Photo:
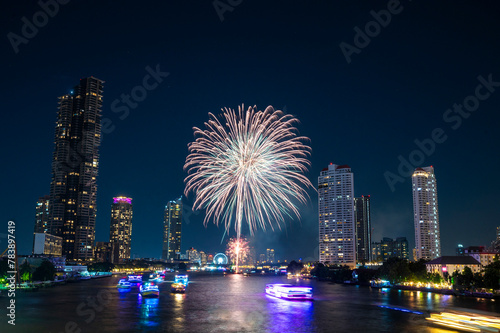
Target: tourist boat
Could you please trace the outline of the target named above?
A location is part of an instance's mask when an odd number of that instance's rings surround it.
[[[370,286],[373,288],[387,288],[391,287],[391,286],[390,282],[385,280],[378,279],[376,280],[371,280],[370,282]]]
[[[185,293],[186,289],[186,285],[185,285],[181,283],[173,283],[171,286],[171,292],[174,293]]]
[[[266,294],[279,298],[291,300],[293,299],[300,300],[312,300],[313,298],[312,288],[310,287],[295,286],[290,284],[267,284],[265,290]]]
[[[158,286],[151,282],[144,282],[140,287],[140,292],[141,296],[146,297],[159,297],[159,290]]]
[[[188,285],[188,275],[176,275],[174,281],[174,283],[180,283],[186,286]]]
[[[141,284],[142,282],[142,275],[129,275],[128,277],[128,281],[132,284]]]
[[[121,278],[123,279],[120,279],[118,284],[117,287],[119,289],[130,289],[131,287],[131,283],[125,278]]]

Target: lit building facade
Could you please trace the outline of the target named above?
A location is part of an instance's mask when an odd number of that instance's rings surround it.
[[[409,245],[408,240],[404,237],[399,237],[394,240],[392,238],[384,237],[380,242],[376,242],[372,243],[372,260],[378,262],[385,262],[390,258],[409,259]]]
[[[52,235],[45,233],[34,233],[34,239],[33,254],[53,256],[62,256],[62,238],[57,236]]]
[[[356,250],[357,262],[371,262],[371,255],[372,251],[371,246],[371,231],[370,208],[370,195],[366,196],[362,196],[354,199],[354,206],[356,225]]]
[[[63,241],[63,254],[69,260],[87,261],[93,259],[93,247],[95,239],[96,204],[98,166],[99,162],[99,149],[101,138],[101,113],[104,81],[92,77],[80,79],[80,84],[69,94],[59,97],[59,103],[55,134],[55,145],[52,163],[52,178],[50,190],[49,215],[48,229],[50,234],[62,237]]]
[[[95,249],[94,251],[95,261],[100,262],[109,262],[113,264],[115,251],[114,250],[114,243],[110,242],[96,242]]]
[[[34,233],[47,233],[48,231],[49,213],[49,208],[50,196],[46,195],[48,196],[41,197],[38,199],[36,207],[36,217],[35,224]]]
[[[267,249],[266,252],[266,259],[267,263],[274,263],[275,261],[275,254],[274,249]]]
[[[33,243],[33,253],[34,255],[35,237],[36,233],[48,233],[49,209],[50,196],[47,195],[38,199],[36,206],[35,224],[34,228]]]
[[[113,249],[113,263],[122,263],[126,260],[131,258],[132,221],[133,213],[132,198],[124,197],[114,197],[111,209],[110,236],[110,242],[114,248]]]
[[[416,260],[422,259],[431,260],[441,256],[441,248],[439,224],[437,190],[436,179],[433,166],[432,167],[416,168],[412,176],[413,205],[414,211],[415,245]]]
[[[452,276],[455,271],[461,273],[465,267],[469,267],[473,273],[479,273],[481,270],[481,265],[478,261],[471,257],[467,256],[444,256],[433,259],[425,264],[428,273],[435,273],[439,274],[443,277],[447,276]]]
[[[182,228],[182,196],[176,200],[171,201],[166,205],[164,213],[163,240],[162,259],[169,260],[180,259]]]
[[[330,164],[328,167],[322,170],[318,179],[319,213],[319,262],[325,263],[344,265],[355,267],[356,263],[356,227],[354,211],[354,198],[353,175],[351,168],[347,165],[342,165]]]

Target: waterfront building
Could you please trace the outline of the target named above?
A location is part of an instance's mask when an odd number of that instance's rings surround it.
[[[35,222],[34,233],[48,233],[49,213],[49,209],[50,195],[45,195],[47,196],[40,197],[37,202],[36,209],[36,217]]]
[[[481,265],[478,261],[473,258],[469,256],[441,256],[443,257],[436,258],[426,263],[425,262],[426,268],[428,273],[437,273],[444,277],[447,273],[451,277],[455,271],[462,272],[465,267],[469,267],[473,273],[478,273],[481,269]]]
[[[34,239],[33,254],[37,255],[58,256],[62,256],[62,244],[63,240],[62,237],[56,236],[46,233],[34,233]]]
[[[47,195],[39,198],[36,205],[35,222],[33,238],[33,252],[34,254],[35,238],[36,233],[48,233],[49,209],[50,196]]]
[[[94,254],[95,256],[95,261],[100,262],[109,262],[113,263],[114,259],[115,247],[115,243],[111,242],[96,242]]]
[[[165,208],[164,214],[163,237],[162,259],[171,261],[175,259],[180,259],[181,251],[182,220],[182,196],[175,200],[169,201]]]
[[[200,258],[200,262],[202,266],[206,265],[207,263],[207,258],[208,258],[206,253],[203,251],[199,251]]]
[[[266,259],[267,263],[274,263],[275,259],[275,254],[274,249],[267,249],[266,254]]]
[[[318,179],[319,219],[319,261],[322,263],[344,265],[355,267],[356,263],[356,228],[354,212],[354,193],[353,174],[349,165],[341,165],[331,164],[322,170]]]
[[[422,259],[431,260],[441,256],[441,248],[439,222],[437,190],[436,179],[433,166],[430,167],[416,168],[412,176],[412,187],[413,199],[414,217],[416,260]]]
[[[484,246],[470,246],[463,249],[464,255],[473,257],[475,259],[479,262],[480,262],[482,266],[486,266],[494,262],[496,256],[499,256],[499,253],[496,251],[491,251]]]
[[[385,262],[390,258],[409,259],[409,245],[406,237],[399,237],[395,239],[384,237],[380,242],[376,242],[372,243],[372,260],[376,262]]]
[[[101,113],[103,93],[103,81],[93,77],[80,79],[79,85],[75,86],[71,93],[59,97],[59,108],[55,132],[55,145],[52,163],[52,177],[50,189],[48,233],[63,238],[62,250],[67,259],[71,261],[81,261],[92,260],[95,236],[97,180],[99,161],[99,149],[101,138]]]
[[[190,249],[186,251],[186,256],[188,261],[195,263],[200,263],[201,259],[200,253],[195,249],[192,246]]]
[[[110,242],[114,248],[112,263],[121,263],[131,258],[132,221],[133,213],[132,198],[124,197],[114,197],[111,209],[110,236]]]
[[[354,206],[356,226],[356,258],[357,262],[371,262],[371,255],[372,251],[371,246],[371,230],[370,207],[370,195],[363,196],[354,199]]]

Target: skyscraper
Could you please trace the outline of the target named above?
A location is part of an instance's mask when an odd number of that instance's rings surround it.
[[[322,263],[327,263],[343,265],[354,267],[356,263],[356,249],[354,205],[353,173],[348,165],[341,165],[331,164],[322,170],[318,179],[319,215],[319,261]]]
[[[370,207],[370,195],[366,196],[362,196],[354,199],[354,204],[356,227],[356,252],[357,262],[371,262],[371,230]]]
[[[164,218],[163,246],[162,251],[162,259],[167,260],[180,259],[181,246],[182,212],[182,196],[176,200],[169,201],[165,208]]]
[[[414,211],[415,243],[416,245],[415,250],[416,260],[422,259],[431,260],[441,256],[441,250],[438,208],[436,180],[434,172],[434,168],[431,165],[430,167],[416,168],[412,176],[413,205]]]
[[[69,94],[59,97],[59,108],[55,134],[55,146],[52,164],[52,178],[50,192],[49,217],[49,233],[63,238],[63,255],[70,260],[92,260],[95,235],[97,179],[101,130],[101,114],[103,86],[104,81],[92,77],[80,79],[80,84]]]
[[[274,263],[275,261],[275,254],[274,249],[267,249],[266,254],[267,263]]]
[[[38,199],[36,207],[35,224],[34,228],[33,249],[34,254],[35,238],[37,233],[48,233],[49,208],[50,196],[46,195],[47,196],[41,197]]]
[[[114,197],[111,209],[110,236],[110,240],[111,246],[114,250],[112,263],[121,263],[130,258],[131,254],[132,221],[133,214],[132,198],[122,197]]]
[[[48,231],[49,210],[49,206],[50,198],[47,194],[46,196],[42,197],[39,198],[37,202],[36,209],[36,218],[35,222],[34,233],[47,233]]]

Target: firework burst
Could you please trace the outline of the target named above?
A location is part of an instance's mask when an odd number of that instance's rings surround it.
[[[244,261],[248,257],[249,253],[249,244],[247,240],[243,237],[244,238],[230,238],[230,239],[227,245],[226,255],[230,258],[231,261],[236,267],[235,271],[238,272],[239,263]]]
[[[210,120],[205,123],[206,129],[193,128],[196,140],[188,145],[189,153],[184,167],[187,171],[185,195],[192,191],[196,194],[193,209],[206,209],[205,225],[211,218],[217,226],[223,221],[228,232],[233,220],[238,240],[245,220],[251,234],[260,226],[264,230],[269,226],[273,231],[277,225],[280,230],[285,216],[300,215],[292,200],[297,200],[302,203],[306,202],[307,194],[303,186],[313,186],[304,175],[310,164],[308,159],[311,149],[306,143],[310,139],[297,135],[295,124],[299,121],[292,116],[275,110],[270,106],[263,111],[257,111],[255,106],[246,110],[240,105],[237,113],[234,109],[224,108],[220,118],[209,112]]]

